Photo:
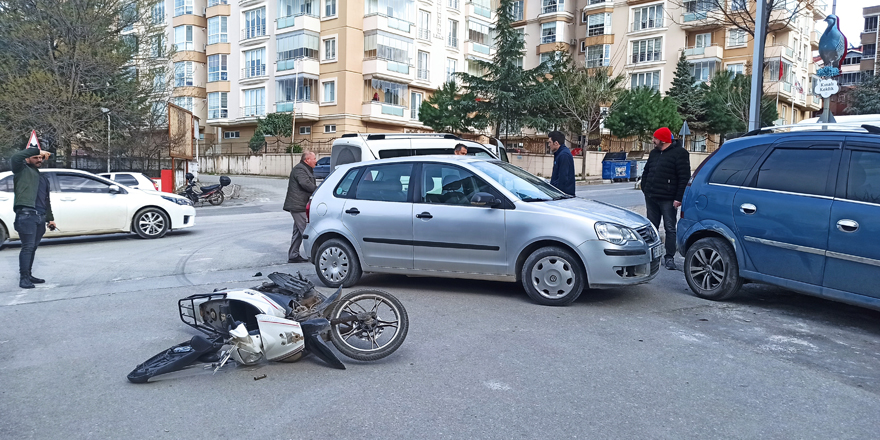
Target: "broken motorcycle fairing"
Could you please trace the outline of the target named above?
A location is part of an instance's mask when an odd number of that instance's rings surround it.
[[[227,289],[205,294],[192,295],[178,301],[180,320],[204,334],[164,351],[140,365],[127,376],[131,382],[142,383],[158,375],[182,369],[195,362],[213,362],[215,372],[230,359],[239,364],[252,365],[264,360],[288,362],[297,361],[303,354],[312,353],[334,368],[345,369],[344,365],[324,341],[329,339],[339,351],[354,359],[367,361],[380,359],[391,354],[402,344],[408,330],[408,315],[399,300],[384,291],[362,290],[341,297],[341,288],[327,298],[316,290],[313,284],[301,275],[274,273],[268,276],[271,281],[250,289]]]

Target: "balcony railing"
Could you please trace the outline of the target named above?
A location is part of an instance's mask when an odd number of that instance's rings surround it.
[[[264,116],[266,112],[265,109],[265,105],[251,105],[249,106],[245,106],[241,107],[241,115],[245,117]]]
[[[549,14],[559,12],[564,12],[564,4],[554,4],[556,3],[552,4],[543,5],[542,10],[542,14]]]
[[[266,70],[266,64],[260,64],[258,65],[253,65],[242,69],[241,78],[244,79],[263,77],[267,75]]]
[[[242,29],[241,38],[242,41],[260,37],[263,37],[267,35],[267,31],[265,26],[258,26],[252,27]]]
[[[426,81],[429,80],[429,70],[427,69],[418,69],[417,72],[417,79]]]
[[[430,29],[426,28],[420,28],[418,31],[418,38],[422,40],[430,40]]]
[[[448,38],[447,45],[450,47],[458,48],[458,38],[454,36],[449,36]]]
[[[294,109],[294,101],[280,101],[275,103],[275,112],[292,112]],[[299,99],[295,102],[298,104],[307,103],[316,104],[317,102],[313,100],[307,99],[303,100]]]
[[[210,7],[223,4],[228,4],[227,0],[208,0],[207,5],[207,7]]]
[[[208,119],[220,119],[227,118],[228,116],[228,110],[226,109],[210,109],[208,113]]]
[[[541,43],[543,44],[556,42],[556,35],[554,34],[552,35],[546,35],[542,36]]]

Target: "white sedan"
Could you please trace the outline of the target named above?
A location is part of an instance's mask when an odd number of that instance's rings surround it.
[[[49,169],[39,171],[49,179],[51,206],[58,229],[54,231],[46,231],[45,238],[126,232],[133,232],[144,238],[160,238],[170,230],[194,226],[195,210],[188,199],[172,194],[134,189],[84,171],[71,169]],[[2,172],[0,176],[0,247],[7,240],[17,240],[18,235],[14,228],[14,185],[12,172]]]

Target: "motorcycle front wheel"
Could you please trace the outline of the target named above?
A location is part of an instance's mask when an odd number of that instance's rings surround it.
[[[374,361],[390,355],[401,346],[407,335],[409,324],[407,312],[398,299],[387,292],[367,289],[349,293],[335,303],[328,319],[333,320],[366,313],[372,315],[366,319],[332,325],[330,331],[330,338],[334,346],[345,356],[361,361]]]

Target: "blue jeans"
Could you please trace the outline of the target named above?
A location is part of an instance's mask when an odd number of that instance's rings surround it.
[[[36,249],[44,234],[46,229],[46,220],[45,215],[38,213],[35,209],[23,208],[18,210],[15,217],[14,226],[20,237],[21,243],[21,248],[19,256],[19,268],[21,277],[31,276],[31,272]]]
[[[646,216],[653,225],[659,230],[661,217],[663,221],[665,232],[665,257],[672,258],[676,252],[676,230],[677,222],[676,213],[677,209],[673,205],[673,200],[658,200],[647,196],[645,197],[646,209]]]

